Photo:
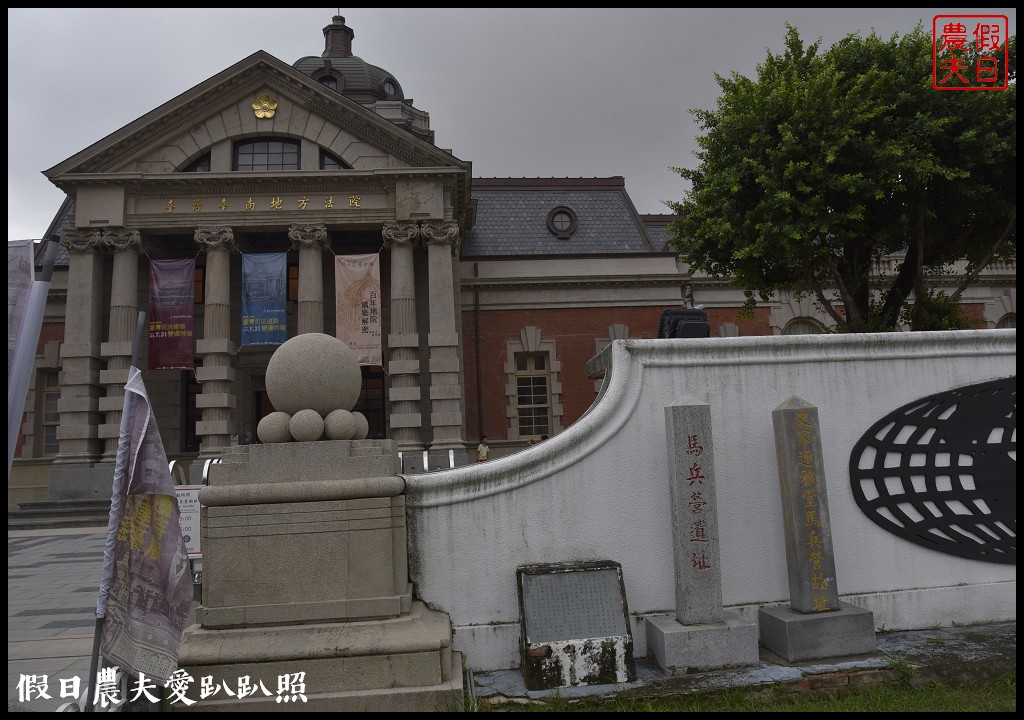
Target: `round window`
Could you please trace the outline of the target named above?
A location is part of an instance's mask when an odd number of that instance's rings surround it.
[[[557,207],[550,211],[547,217],[547,227],[558,239],[568,239],[571,234],[575,232],[577,225],[577,217],[574,211],[567,207]]]

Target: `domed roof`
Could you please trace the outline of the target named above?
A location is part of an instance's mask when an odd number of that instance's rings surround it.
[[[325,49],[320,57],[306,56],[295,62],[293,67],[328,87],[357,102],[368,104],[381,100],[406,100],[401,86],[391,73],[352,54],[351,48],[354,31],[346,25],[344,16],[337,15],[332,18],[332,23],[324,28]]]

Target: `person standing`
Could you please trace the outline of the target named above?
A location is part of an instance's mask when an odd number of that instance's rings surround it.
[[[481,439],[480,443],[477,448],[477,462],[483,462],[488,460],[489,448],[487,442],[488,438],[485,434]]]

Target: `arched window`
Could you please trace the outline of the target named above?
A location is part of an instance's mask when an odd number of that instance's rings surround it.
[[[352,169],[350,165],[334,155],[322,149],[320,151],[320,170],[333,170]]]
[[[234,169],[238,171],[276,171],[299,170],[300,146],[299,141],[279,138],[259,138],[235,142],[234,150]]]
[[[210,172],[211,164],[211,154],[208,152],[203,155],[184,168],[181,172]]]
[[[1016,325],[1016,317],[1015,313],[1008,313],[1000,318],[996,325],[996,329],[1015,329]]]
[[[801,318],[795,318],[786,325],[783,331],[783,335],[797,335],[820,334],[825,332],[824,328],[815,320],[803,317]]]

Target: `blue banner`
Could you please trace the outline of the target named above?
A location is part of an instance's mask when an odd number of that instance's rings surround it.
[[[287,341],[286,301],[287,297],[287,252],[275,253],[243,254],[242,260],[243,280],[241,345],[280,345]]]

